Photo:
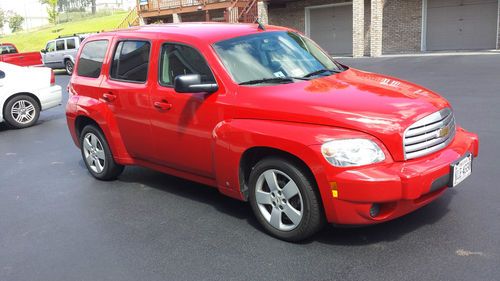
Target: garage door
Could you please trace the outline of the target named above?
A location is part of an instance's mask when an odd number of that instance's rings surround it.
[[[496,49],[496,43],[498,0],[427,0],[427,23],[426,44],[427,50],[462,50],[485,49]]]
[[[343,5],[339,6],[335,6],[315,8],[309,8],[309,32],[310,38],[317,42],[321,47],[331,54],[338,55],[352,55],[352,31],[353,33],[352,5]]]

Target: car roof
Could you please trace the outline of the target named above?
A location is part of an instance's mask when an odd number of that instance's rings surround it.
[[[91,37],[96,37],[109,35],[118,36],[126,36],[130,34],[137,35],[141,34],[142,35],[149,38],[153,38],[172,35],[186,38],[190,38],[194,40],[200,40],[210,44],[220,41],[236,37],[264,32],[264,31],[258,28],[258,24],[225,23],[203,22],[196,22],[194,23],[162,24],[157,24],[134,27],[108,32],[104,32]],[[294,31],[284,27],[265,25],[265,31]]]

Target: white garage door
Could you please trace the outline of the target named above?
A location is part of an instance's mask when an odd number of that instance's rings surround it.
[[[352,55],[352,38],[353,28],[352,5],[335,5],[337,6],[332,6],[313,8],[309,8],[309,34],[310,38],[317,42],[322,48],[331,54],[338,55]]]
[[[496,49],[497,22],[498,4],[498,0],[427,0],[427,21],[426,44],[427,50],[463,50],[486,49]]]

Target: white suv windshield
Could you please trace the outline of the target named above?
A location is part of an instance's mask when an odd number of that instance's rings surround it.
[[[234,38],[214,44],[214,49],[235,81],[240,84],[252,84],[250,82],[260,81],[265,82],[289,78],[303,78],[326,74],[336,73],[342,71],[341,67],[337,64],[311,40],[296,33],[290,32],[279,31],[275,32],[267,32],[239,37]]]

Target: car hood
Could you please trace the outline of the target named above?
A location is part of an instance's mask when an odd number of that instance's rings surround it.
[[[445,107],[450,107],[448,101],[429,90],[415,84],[392,77],[358,70],[351,68],[341,73],[308,81],[259,87],[242,86],[238,89],[235,118],[253,118],[324,125],[350,129],[367,133],[377,138],[386,145],[395,160],[400,160],[404,159],[402,148],[402,136],[406,128],[418,120]]]

